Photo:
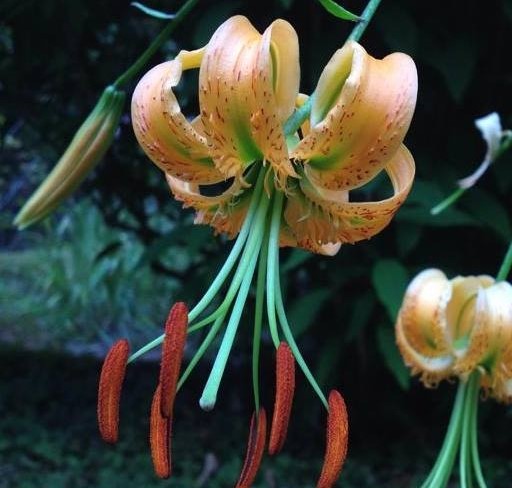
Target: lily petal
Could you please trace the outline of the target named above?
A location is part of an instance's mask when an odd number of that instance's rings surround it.
[[[199,93],[202,120],[210,145],[211,154],[219,170],[229,176],[240,177],[247,166],[257,159],[266,160],[272,165],[282,186],[286,176],[296,176],[293,167],[289,160],[282,125],[293,110],[298,92],[299,78],[298,43],[297,36],[291,25],[282,20],[275,21],[266,30],[262,37],[244,16],[234,16],[219,27],[208,44],[200,70]]]
[[[303,243],[307,241],[320,245],[331,243],[351,243],[370,238],[387,226],[407,196],[412,185],[415,170],[414,161],[408,150],[402,144],[393,159],[384,167],[393,185],[394,195],[384,200],[376,202],[350,202],[348,191],[334,191],[316,186],[306,178],[300,178],[300,188],[292,191],[292,196],[288,199],[284,215],[285,220],[295,235],[301,247],[310,248]]]
[[[415,107],[417,91],[417,75],[414,63],[410,57],[402,53],[394,53],[381,60],[374,59],[357,43],[349,42],[335,53],[325,68],[315,89],[311,114],[311,131],[292,152],[291,157],[310,162],[308,176],[317,185],[332,190],[342,190],[356,188],[371,180],[388,162],[400,146],[408,129]]]
[[[132,100],[132,118],[135,136],[149,158],[163,171],[183,180],[202,184],[222,181],[226,178],[215,166],[209,155],[209,151],[205,136],[197,128],[198,124],[191,124],[183,114],[173,91],[180,81],[183,69],[196,68],[202,57],[202,50],[191,52],[181,52],[175,60],[163,63],[150,70],[139,82],[134,92]]]
[[[219,195],[215,196],[207,196],[202,194],[199,185],[181,180],[168,173],[166,175],[167,182],[176,200],[183,202],[183,207],[192,207],[197,211],[195,221],[196,224],[209,224],[219,233],[226,233],[230,239],[238,234],[246,215],[250,201],[250,191],[244,191],[241,180],[235,179],[231,186]]]

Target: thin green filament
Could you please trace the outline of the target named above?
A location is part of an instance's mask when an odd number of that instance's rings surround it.
[[[273,227],[277,226],[276,222],[280,222],[283,202],[283,194],[277,194],[274,203],[268,249],[269,251],[267,271],[269,268],[273,270],[273,285],[271,289],[275,300],[274,303],[276,308],[280,326],[286,339],[299,366],[327,410],[328,408],[328,403],[326,398],[306,363],[300,351],[292,333],[285,311],[280,284],[279,267],[279,233],[272,232]],[[267,287],[267,294],[270,293]]]
[[[223,339],[199,403],[204,410],[211,410],[215,404],[218,390],[234,340],[249,291],[256,266],[265,228],[267,210],[269,205],[269,199],[267,195],[263,194],[260,201],[258,213],[247,244],[248,248],[247,251],[251,257],[243,278]]]

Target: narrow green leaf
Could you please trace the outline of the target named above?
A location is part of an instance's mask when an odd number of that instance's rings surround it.
[[[360,17],[354,14],[341,6],[332,0],[318,0],[321,5],[332,15],[338,18],[345,20],[354,21],[356,22],[360,20]]]
[[[292,270],[301,265],[311,258],[313,255],[309,252],[297,248],[293,248],[290,253],[287,260],[280,266],[281,272],[284,274]]]
[[[387,310],[391,322],[395,321],[408,281],[408,274],[406,268],[398,261],[390,259],[384,259],[378,261],[375,265],[372,272],[372,279],[374,288],[380,301]]]
[[[393,328],[382,325],[377,330],[377,345],[384,359],[386,365],[399,384],[404,389],[408,389],[410,381],[410,377],[408,369],[405,366],[395,342]]]
[[[171,14],[154,9],[150,8],[139,2],[131,2],[130,5],[140,10],[149,16],[155,18],[163,20],[170,20],[174,18],[176,14]]]

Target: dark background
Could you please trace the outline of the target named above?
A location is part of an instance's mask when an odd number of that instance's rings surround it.
[[[218,269],[231,244],[205,228],[192,227],[192,215],[170,199],[163,177],[138,149],[130,125],[128,104],[114,143],[102,163],[55,216],[21,233],[11,225],[14,215],[61,154],[104,87],[125,70],[161,29],[165,21],[149,18],[123,1],[1,0],[0,13],[0,486],[163,486],[152,475],[146,447],[147,414],[157,372],[157,358],[130,368],[123,402],[123,432],[120,447],[112,450],[99,443],[95,428],[95,390],[100,359],[114,339],[127,335],[136,347],[158,334],[171,299],[195,303]],[[433,218],[428,210],[455,189],[455,181],[475,170],[486,150],[473,121],[496,110],[505,128],[512,128],[512,65],[509,52],[512,41],[512,1],[481,2],[384,0],[361,43],[377,58],[397,50],[413,56],[419,73],[418,105],[406,142],[417,162],[417,176],[412,194],[391,225],[371,241],[344,247],[335,258],[312,257],[297,251],[283,250],[287,307],[305,355],[324,388],[341,388],[347,401],[351,418],[351,454],[341,486],[417,487],[440,446],[454,394],[453,384],[426,391],[415,378],[410,381],[393,342],[393,319],[408,280],[425,267],[439,267],[449,275],[495,274],[512,235],[510,221],[512,175],[511,152],[502,157],[469,193],[442,215]],[[195,407],[212,358],[207,356],[179,397],[174,455],[177,478],[169,486],[193,486],[208,452],[215,454],[219,467],[204,486],[229,486],[236,478],[243,454],[252,404],[250,374],[250,326],[239,334],[215,413],[205,414]],[[220,23],[234,13],[246,14],[261,31],[277,16],[289,20],[299,33],[303,92],[310,93],[323,66],[349,33],[352,25],[329,16],[315,0],[281,0],[251,2],[202,0],[156,56],[153,65],[181,50],[202,46]],[[302,377],[285,454],[267,461],[256,486],[312,486],[323,454],[324,415],[314,395]],[[511,408],[484,401],[480,417],[481,452],[490,487],[510,487],[512,435]],[[264,401],[271,406],[273,388],[272,347],[267,337],[262,353]],[[195,85],[186,82],[178,94],[186,113],[194,114]],[[152,2],[149,6],[175,12],[176,2]],[[359,13],[365,2],[347,0],[343,5]]]

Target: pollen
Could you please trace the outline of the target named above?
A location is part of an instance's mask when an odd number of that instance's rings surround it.
[[[188,325],[188,310],[186,304],[182,302],[177,302],[171,309],[166,322],[165,329],[165,336],[162,348],[162,355],[160,371],[161,401],[160,406],[162,416],[167,418],[171,417],[172,413],[185,345]]]
[[[254,411],[251,420],[249,438],[246,456],[240,476],[235,488],[251,488],[260,466],[265,446],[267,429],[266,411],[261,407],[257,415]]]
[[[295,360],[292,352],[290,348],[285,342],[281,342],[277,350],[276,359],[276,388],[274,408],[269,445],[269,454],[274,455],[280,452],[286,439],[295,390]]]
[[[163,416],[161,412],[161,400],[162,390],[160,384],[156,389],[151,406],[150,425],[150,438],[149,436],[151,455],[155,473],[160,478],[165,479],[170,477],[171,473],[170,443],[171,429],[171,419]]]
[[[329,488],[333,486],[340,474],[347,455],[348,445],[348,416],[346,406],[343,398],[337,390],[331,390],[329,397],[329,410],[327,424],[327,436],[326,449],[323,466],[319,480],[317,484],[317,488]]]
[[[130,347],[127,339],[120,339],[111,348],[105,358],[100,375],[98,394],[97,414],[99,429],[101,436],[105,442],[113,444],[117,442],[119,430],[119,411],[122,386],[124,380],[126,368]]]

